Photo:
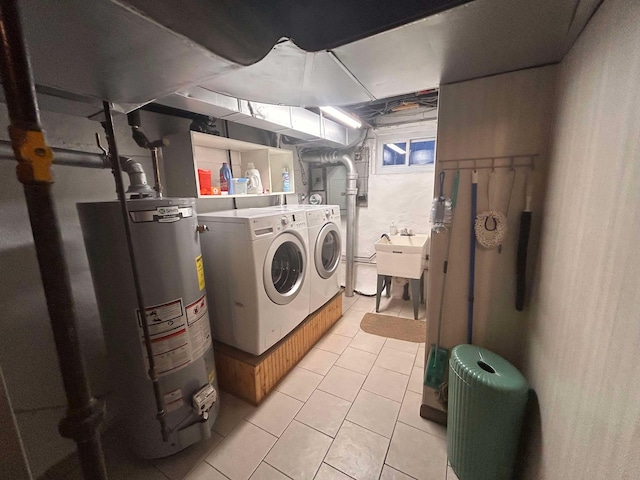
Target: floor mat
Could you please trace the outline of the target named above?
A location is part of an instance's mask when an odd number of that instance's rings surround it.
[[[368,333],[384,337],[388,337],[411,342],[420,343],[425,342],[426,334],[426,322],[421,320],[417,320],[374,313],[366,313],[361,321],[360,328],[364,331]]]

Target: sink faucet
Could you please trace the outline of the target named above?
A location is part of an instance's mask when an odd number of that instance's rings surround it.
[[[382,234],[380,238],[384,238],[383,237],[387,239],[390,244],[391,242],[390,238],[388,234],[384,233],[385,234]]]
[[[400,235],[403,236],[414,236],[413,231],[412,229],[404,228],[402,230],[401,228]]]

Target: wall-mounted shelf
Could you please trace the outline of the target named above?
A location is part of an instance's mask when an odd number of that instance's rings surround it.
[[[293,193],[295,183],[294,174],[293,151],[251,143],[203,133],[190,131],[169,136],[169,145],[163,148],[166,193],[170,196],[181,196],[203,198],[244,198]],[[255,194],[229,195],[204,195],[200,193],[198,169],[210,170],[212,175],[212,186],[219,186],[219,171],[224,162],[229,163],[235,178],[243,177],[251,161],[259,171],[263,185],[264,193],[259,195]],[[289,170],[291,191],[282,192],[282,172],[285,166]]]
[[[227,195],[229,194],[221,195],[199,195],[198,198],[212,198],[216,199],[221,198],[258,198],[274,196],[291,193],[293,192],[273,192],[275,193],[251,194],[237,194]],[[170,196],[175,196],[174,194]]]

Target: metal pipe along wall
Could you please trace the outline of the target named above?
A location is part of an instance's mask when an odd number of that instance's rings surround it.
[[[106,155],[98,153],[71,150],[59,148],[50,148],[54,155],[52,164],[57,165],[77,167],[97,169],[104,169],[111,168],[111,163],[109,159]],[[129,178],[129,187],[126,193],[141,194],[151,196],[155,194],[154,190],[147,182],[146,175],[143,167],[138,161],[128,157],[120,156],[120,163],[122,170],[128,174]],[[9,141],[0,140],[0,160],[7,160],[16,161],[11,144]]]
[[[89,152],[77,151],[60,148],[51,148],[54,154],[53,164],[58,165],[70,166],[101,169],[110,168],[110,163],[106,157],[102,154]],[[10,141],[0,140],[0,160],[8,160],[15,161],[13,149]]]
[[[356,210],[357,182],[358,174],[352,159],[348,154],[337,151],[331,151],[329,152],[318,153],[304,156],[303,161],[310,163],[328,163],[332,164],[341,163],[347,168],[347,187],[346,191],[347,201],[347,211],[346,254],[345,294],[348,298],[354,295],[354,279],[355,238],[356,224]]]

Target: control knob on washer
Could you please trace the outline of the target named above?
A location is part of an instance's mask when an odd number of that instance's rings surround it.
[[[285,216],[284,216],[281,218],[281,222],[283,226],[285,226],[289,224],[289,218]]]
[[[325,210],[325,215],[327,219],[330,217],[330,210],[326,209],[328,210]]]

